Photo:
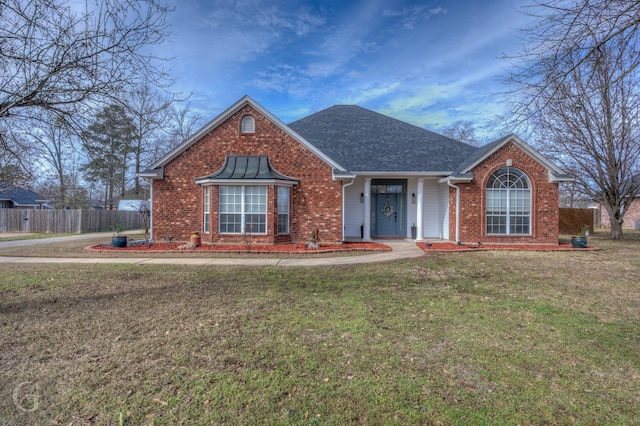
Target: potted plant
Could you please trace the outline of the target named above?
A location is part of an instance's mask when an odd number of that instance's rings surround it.
[[[318,234],[318,229],[314,229],[310,232],[309,237],[309,241],[308,248],[311,249],[318,249],[319,247],[317,240]]]
[[[200,232],[196,231],[195,231],[191,233],[190,240],[191,243],[198,247],[200,246],[202,242],[200,234]]]
[[[127,246],[127,235],[121,235],[125,228],[122,224],[118,224],[110,227],[113,233],[112,240],[112,244],[111,242],[112,247],[122,248]]]
[[[571,237],[571,243],[573,248],[586,248],[587,246],[587,238],[589,234],[589,225],[583,225],[580,230],[580,231],[579,235]]]

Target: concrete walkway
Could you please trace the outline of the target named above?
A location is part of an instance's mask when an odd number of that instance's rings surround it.
[[[139,257],[133,258],[82,258],[66,257],[62,258],[44,257],[22,257],[0,256],[0,263],[38,263],[61,264],[77,263],[88,264],[169,264],[192,265],[263,266],[327,266],[356,264],[380,262],[423,256],[423,251],[417,247],[413,240],[397,240],[380,242],[391,247],[392,252],[382,252],[365,255],[334,257],[318,257],[311,255],[307,258],[245,258],[197,258],[189,257],[179,258],[175,257],[169,258],[154,257],[144,258]],[[0,248],[6,248],[45,244],[74,240],[78,240],[105,237],[110,237],[112,233],[100,233],[27,240],[4,241],[0,243]]]

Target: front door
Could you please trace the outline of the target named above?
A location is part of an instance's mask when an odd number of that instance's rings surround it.
[[[372,180],[371,225],[371,235],[375,237],[406,237],[406,228],[405,224],[406,220],[406,180]]]
[[[377,194],[376,199],[376,236],[399,236],[398,223],[398,194]]]

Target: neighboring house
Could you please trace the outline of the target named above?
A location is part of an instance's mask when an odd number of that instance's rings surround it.
[[[185,241],[193,231],[200,231],[203,242],[215,243],[240,242],[249,235],[254,243],[290,242],[317,229],[322,242],[339,242],[349,239],[408,238],[415,227],[417,239],[434,238],[465,242],[554,244],[558,242],[558,182],[573,180],[516,136],[510,135],[482,147],[474,147],[358,106],[340,105],[326,109],[287,125],[246,95],[140,175],[152,179],[152,236],[159,241],[169,236]]]
[[[43,198],[35,192],[33,191],[0,181],[0,208],[16,208],[37,209],[48,208],[44,205],[51,201]]]
[[[640,231],[640,198],[635,198],[631,203],[624,217],[623,228],[626,229],[632,228]],[[609,215],[607,209],[602,205],[598,205],[599,210],[600,214],[600,221],[598,225],[607,228],[611,228],[611,223]]]
[[[640,193],[638,193],[633,198],[624,216],[623,228],[631,228],[640,230]],[[604,205],[595,203],[594,208],[599,209],[600,214],[599,221],[595,223],[600,226],[610,228],[611,224],[609,213]],[[635,175],[630,179],[626,180],[623,185],[633,184],[636,188],[640,185],[639,178],[640,180],[640,175]],[[628,186],[623,189],[627,190]]]

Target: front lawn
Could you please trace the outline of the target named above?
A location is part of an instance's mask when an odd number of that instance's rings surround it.
[[[640,240],[613,242],[595,238],[593,243],[604,250],[592,252],[503,252],[431,253],[422,258],[389,263],[326,268],[105,265],[64,265],[2,264],[0,276],[0,424],[86,424],[336,424],[638,424],[640,407]]]

